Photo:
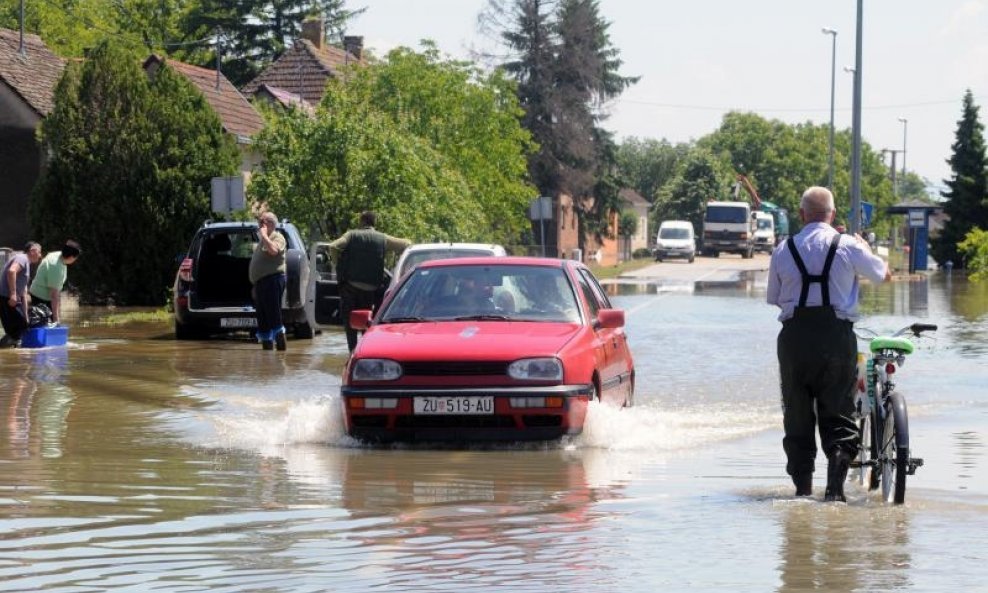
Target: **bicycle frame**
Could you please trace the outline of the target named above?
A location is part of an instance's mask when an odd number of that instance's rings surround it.
[[[905,362],[906,355],[913,352],[912,341],[898,337],[908,332],[918,337],[925,331],[934,331],[937,327],[931,324],[914,323],[889,336],[872,336],[869,345],[870,354],[858,353],[858,390],[855,409],[861,436],[861,449],[857,460],[851,465],[860,469],[859,481],[871,491],[881,486],[884,501],[900,504],[904,502],[906,476],[915,474],[916,469],[923,465],[923,459],[910,457],[907,409],[904,396],[896,391],[893,376]]]

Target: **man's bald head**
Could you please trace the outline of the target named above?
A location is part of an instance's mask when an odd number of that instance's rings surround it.
[[[824,187],[814,186],[807,189],[802,195],[800,206],[800,212],[804,223],[815,222],[823,222],[830,223],[833,219],[835,208],[833,196],[830,190]]]

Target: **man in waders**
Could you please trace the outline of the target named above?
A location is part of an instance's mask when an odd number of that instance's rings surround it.
[[[385,253],[399,254],[412,243],[408,240],[396,238],[375,230],[376,216],[373,211],[364,211],[360,217],[360,228],[348,231],[329,245],[332,254],[338,254],[337,274],[341,304],[341,314],[345,330],[349,352],[352,354],[357,342],[357,331],[349,326],[350,312],[354,310],[373,309],[376,304],[376,294],[383,284],[385,277]]]
[[[852,324],[858,319],[858,274],[874,282],[881,282],[891,278],[887,264],[872,252],[867,242],[859,236],[840,234],[831,226],[835,213],[833,195],[826,187],[811,187],[802,194],[799,213],[804,226],[798,234],[779,245],[771,256],[766,301],[781,308],[779,318],[783,325],[777,340],[784,420],[783,446],[787,457],[787,470],[796,488],[796,496],[810,496],[817,449],[814,431],[818,423],[821,444],[829,463],[824,501],[845,501],[843,487],[851,459],[856,456],[861,440],[853,417],[857,346]]]

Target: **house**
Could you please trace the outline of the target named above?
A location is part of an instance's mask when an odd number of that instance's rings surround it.
[[[651,203],[632,188],[624,188],[619,191],[619,200],[622,205],[622,212],[630,211],[636,214],[638,222],[635,234],[628,239],[629,245],[622,245],[624,254],[633,254],[636,250],[649,248],[650,243],[648,221],[648,215],[651,208]],[[622,236],[622,244],[626,241]]]
[[[251,171],[261,162],[261,155],[253,148],[253,139],[264,127],[264,120],[254,107],[228,79],[219,72],[151,54],[142,65],[150,77],[165,63],[175,71],[190,81],[203,95],[210,106],[217,114],[225,132],[233,137],[241,154],[241,172],[248,180]]]
[[[54,91],[65,67],[65,61],[52,53],[37,35],[25,34],[22,40],[19,32],[0,28],[0,171],[3,175],[0,192],[0,246],[10,246],[19,249],[31,236],[27,215],[29,198],[44,166],[44,153],[37,140],[36,132],[41,122],[54,108]]]
[[[295,43],[249,83],[243,87],[244,95],[269,97],[277,92],[302,98],[308,105],[316,106],[320,103],[329,80],[340,76],[349,65],[362,62],[363,36],[344,36],[344,49],[325,43],[323,20],[311,19],[303,22],[301,36]]]

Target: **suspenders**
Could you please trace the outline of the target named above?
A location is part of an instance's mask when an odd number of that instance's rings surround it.
[[[821,283],[822,306],[826,307],[830,307],[829,284],[829,275],[832,263],[838,247],[841,235],[837,233],[831,242],[821,274],[817,275],[812,275],[808,274],[804,263],[796,248],[793,237],[790,237],[787,242],[789,251],[792,255],[802,277],[802,287],[798,307],[802,308],[806,307],[810,283]]]

